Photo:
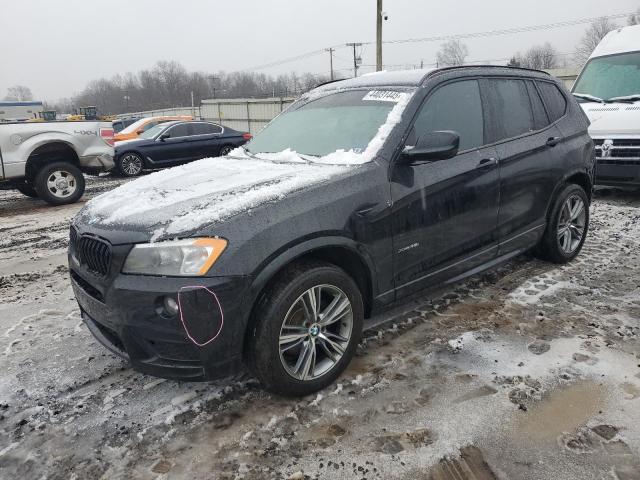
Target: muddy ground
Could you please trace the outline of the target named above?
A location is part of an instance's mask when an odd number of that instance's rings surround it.
[[[287,399],[265,393],[247,373],[213,383],[190,384],[166,381],[138,374],[96,342],[81,321],[67,277],[65,253],[69,221],[82,204],[52,208],[16,193],[0,191],[0,478],[88,479],[93,478],[293,479],[312,478],[349,479],[640,479],[640,194],[600,193],[591,208],[592,228],[581,256],[562,268],[523,256],[492,272],[472,278],[456,286],[416,298],[372,319],[355,361],[335,385],[309,398]],[[121,181],[110,177],[90,180],[87,196],[112,188]]]

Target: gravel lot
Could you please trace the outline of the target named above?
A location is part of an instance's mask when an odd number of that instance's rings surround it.
[[[493,271],[443,291],[419,297],[372,319],[356,359],[336,384],[309,399],[288,399],[266,394],[248,374],[212,383],[188,384],[139,375],[97,343],[82,324],[67,276],[66,253],[68,222],[83,204],[53,208],[14,192],[0,191],[0,469],[4,478],[126,478],[263,479],[267,478],[396,479],[640,479],[640,194],[600,193],[591,208],[592,228],[580,258],[563,268],[523,256]],[[123,180],[107,177],[88,180],[87,197],[112,188]]]

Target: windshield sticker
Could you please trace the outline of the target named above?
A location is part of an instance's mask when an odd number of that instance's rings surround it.
[[[373,90],[375,91],[370,91],[363,97],[363,101],[380,101],[397,103],[402,97],[402,93],[395,91],[377,91]]]

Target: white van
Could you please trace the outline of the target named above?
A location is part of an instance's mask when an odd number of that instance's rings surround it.
[[[591,122],[589,132],[595,143],[597,160],[596,177],[596,185],[631,186],[640,186],[640,25],[615,30],[606,35],[590,56],[572,90]]]

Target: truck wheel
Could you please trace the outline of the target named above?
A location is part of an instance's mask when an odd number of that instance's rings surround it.
[[[267,389],[280,394],[298,396],[308,395],[329,385],[342,373],[352,359],[361,337],[364,313],[362,296],[357,285],[349,275],[337,266],[322,262],[308,262],[292,266],[283,272],[256,306],[254,313],[257,320],[250,334],[248,349],[249,368]]]
[[[117,161],[117,168],[118,172],[123,176],[130,177],[139,176],[142,172],[144,167],[144,163],[142,158],[138,155],[132,152],[128,152],[120,156],[120,157]]]
[[[16,188],[19,192],[28,197],[35,198],[39,197],[33,185],[29,183],[22,183],[24,184],[17,185]]]
[[[51,205],[60,205],[73,203],[80,199],[84,192],[85,186],[85,180],[80,170],[75,166],[69,163],[63,162],[56,162],[45,166],[40,170],[36,176],[34,184],[38,196]]]
[[[587,195],[581,186],[574,184],[569,184],[561,191],[553,205],[545,233],[536,251],[543,259],[562,264],[573,260],[581,250],[587,235],[589,224],[589,203]]]

